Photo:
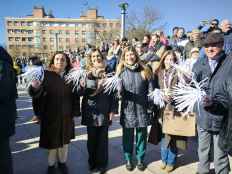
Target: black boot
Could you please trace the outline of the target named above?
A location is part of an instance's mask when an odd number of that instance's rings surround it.
[[[55,166],[48,166],[47,173],[48,174],[56,174],[56,170]]]
[[[61,173],[62,174],[68,174],[68,168],[66,164],[67,163],[62,163],[58,162],[58,167]]]
[[[134,168],[132,163],[129,159],[126,164],[126,168],[128,171],[132,171]]]
[[[138,160],[137,166],[138,170],[143,171],[147,168],[146,167],[144,163],[142,162],[144,161]]]

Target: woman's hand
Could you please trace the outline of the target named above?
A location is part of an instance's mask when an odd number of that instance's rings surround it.
[[[41,85],[41,81],[37,80],[33,80],[31,83],[31,86],[36,89],[38,89]]]

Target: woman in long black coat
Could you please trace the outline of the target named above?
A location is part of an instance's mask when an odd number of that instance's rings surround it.
[[[48,149],[48,173],[51,174],[55,172],[55,165],[58,160],[58,166],[63,174],[67,174],[68,172],[66,164],[68,149],[68,145],[70,142],[70,140],[74,138],[74,115],[79,115],[80,106],[79,101],[79,97],[72,93],[72,87],[64,82],[64,75],[69,71],[70,67],[70,63],[69,59],[67,55],[63,53],[57,53],[52,57],[49,69],[45,71],[44,79],[42,82],[38,81],[33,81],[31,86],[29,89],[29,93],[37,100],[37,104],[33,106],[35,110],[39,111],[40,115],[40,137],[39,146],[43,148]]]

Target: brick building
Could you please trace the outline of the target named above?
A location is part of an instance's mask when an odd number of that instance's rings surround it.
[[[90,44],[97,45],[102,41],[103,41],[113,37],[109,35],[118,34],[120,30],[120,19],[106,19],[102,16],[98,15],[98,9],[88,9],[85,14],[86,15],[81,15],[79,19],[69,18],[55,18],[51,12],[46,13],[43,7],[34,6],[32,15],[24,17],[5,17],[6,43],[8,51],[12,54],[16,56],[29,56],[35,54],[46,57],[52,52],[59,50],[74,50],[88,43]]]

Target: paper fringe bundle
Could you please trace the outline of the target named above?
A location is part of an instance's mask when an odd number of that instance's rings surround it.
[[[103,82],[104,92],[105,93],[111,94],[110,93],[120,89],[121,87],[121,79],[116,75],[111,76],[113,77],[106,78],[104,84]]]
[[[153,103],[159,107],[160,108],[164,108],[165,106],[164,96],[164,92],[163,91],[159,89],[155,89],[154,91],[148,94],[148,97],[151,97],[153,101]]]
[[[187,84],[188,83],[180,83],[176,86],[174,87],[172,91],[172,95],[176,105],[174,106],[176,107],[178,111],[188,113],[193,112],[194,104],[197,103],[199,107],[200,100],[201,102],[202,100],[202,99],[206,94],[206,93],[203,89],[204,85],[205,86],[208,79],[205,79],[199,82],[198,82],[193,79],[192,79],[191,83]]]
[[[43,66],[37,66],[33,65],[35,66],[28,67],[26,71],[26,72],[19,76],[23,77],[22,78],[23,83],[20,86],[24,88],[28,88],[31,84],[32,81],[37,80],[42,82],[44,79],[44,70]]]
[[[183,75],[187,77],[188,79],[192,79],[193,75],[192,70],[189,64],[185,61],[179,61],[177,65],[177,63],[173,63],[172,66],[178,73],[178,76],[180,80],[183,80],[184,79]]]
[[[73,68],[73,70],[72,68],[66,76],[65,74],[65,79],[66,83],[69,83],[67,84],[72,83],[73,85],[73,92],[76,88],[77,90],[80,84],[80,80],[84,79],[83,80],[85,81],[87,77],[87,72],[86,70]]]

